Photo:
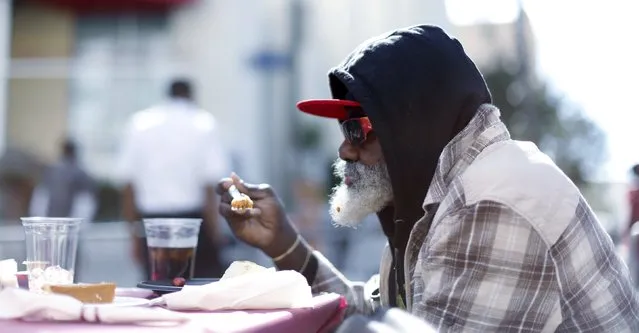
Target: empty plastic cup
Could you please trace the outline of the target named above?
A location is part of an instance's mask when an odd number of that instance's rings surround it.
[[[26,257],[25,263],[29,277],[29,289],[35,291],[41,291],[44,285],[51,284],[72,284],[74,280],[74,273],[80,227],[84,219],[76,218],[21,217],[25,233]]]

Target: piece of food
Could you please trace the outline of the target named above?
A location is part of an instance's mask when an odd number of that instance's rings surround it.
[[[186,281],[184,278],[180,277],[177,277],[173,279],[172,282],[173,285],[179,287],[183,287],[185,285]]]
[[[116,283],[99,283],[97,284],[81,284],[59,285],[46,285],[43,289],[46,291],[57,294],[62,294],[70,296],[84,303],[96,304],[101,303],[112,303],[115,297]]]
[[[13,259],[8,259],[0,261],[0,291],[4,288],[13,288],[18,286],[17,273],[18,271],[17,266],[18,268],[17,262]]]
[[[245,194],[239,192],[235,185],[230,185],[229,192],[233,198],[231,203],[231,207],[233,210],[242,211],[253,208],[253,201]]]
[[[249,261],[234,261],[227,269],[220,280],[222,280],[248,274],[263,272],[269,270],[273,270],[273,268],[266,268],[264,267]]]

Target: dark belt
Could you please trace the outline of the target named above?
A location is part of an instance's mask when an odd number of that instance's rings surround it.
[[[202,210],[193,210],[195,211],[161,212],[153,212],[155,213],[147,212],[141,214],[142,218],[203,218]]]

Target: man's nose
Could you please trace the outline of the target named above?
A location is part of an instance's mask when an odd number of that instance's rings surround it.
[[[339,158],[345,161],[351,162],[355,162],[359,160],[359,148],[351,144],[348,140],[344,140],[340,146],[338,150],[338,152]]]

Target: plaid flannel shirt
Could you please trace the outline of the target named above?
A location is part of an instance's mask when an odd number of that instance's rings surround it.
[[[425,214],[412,229],[405,256],[406,310],[423,319],[441,332],[639,332],[639,298],[631,283],[627,267],[615,252],[613,243],[576,187],[533,143],[512,140],[495,107],[484,104],[468,126],[445,147],[424,203]],[[314,292],[335,292],[345,295],[349,303],[349,312],[369,313],[380,305],[388,305],[388,275],[390,271],[391,255],[388,246],[383,252],[379,277],[366,284],[348,281],[318,252],[314,252],[320,264],[313,285]],[[371,297],[371,284],[377,284],[381,297]]]

